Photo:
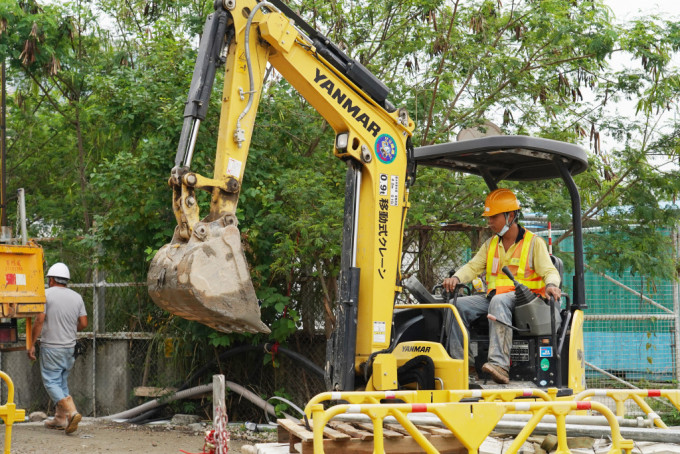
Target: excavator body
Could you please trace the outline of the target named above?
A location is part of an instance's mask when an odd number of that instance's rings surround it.
[[[184,115],[184,125],[169,182],[173,192],[173,209],[177,223],[172,241],[159,250],[151,265],[147,280],[149,293],[156,304],[174,314],[225,332],[269,332],[260,319],[260,310],[243,249],[235,215],[268,64],[278,71],[324,118],[335,132],[334,155],[347,163],[341,256],[335,328],[327,345],[326,387],[336,391],[360,389],[385,391],[414,385],[401,371],[407,364],[427,371],[418,389],[466,389],[469,385],[468,340],[466,336],[463,358],[452,358],[445,347],[454,323],[466,332],[455,305],[422,292],[412,305],[397,304],[405,286],[413,294],[413,289],[401,277],[402,241],[410,187],[415,182],[416,166],[435,166],[482,176],[492,190],[503,178],[519,181],[562,177],[569,186],[574,209],[577,273],[573,287],[575,294],[565,313],[552,314],[550,332],[539,339],[529,339],[529,351],[556,352],[549,359],[530,356],[528,364],[545,364],[538,374],[523,369],[519,375],[539,386],[569,387],[577,392],[584,388],[582,327],[584,302],[579,199],[571,176],[587,168],[586,152],[578,146],[561,142],[518,136],[487,137],[414,149],[410,138],[415,125],[404,108],[396,108],[387,100],[389,89],[358,62],[348,57],[324,36],[304,22],[281,1],[216,1],[214,13],[207,18]],[[197,132],[206,114],[217,66],[226,67],[213,177],[204,177],[190,168]],[[196,190],[210,192],[210,210],[202,219],[199,213]]]

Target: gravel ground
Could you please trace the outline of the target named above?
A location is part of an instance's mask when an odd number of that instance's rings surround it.
[[[139,426],[91,418],[83,418],[78,430],[68,436],[62,431],[52,430],[44,428],[43,423],[18,423],[13,425],[11,437],[11,454],[73,454],[77,453],[98,454],[147,453],[153,454],[170,453],[177,454],[183,451],[194,454],[203,452],[204,440],[205,435],[203,431],[194,431],[182,426],[163,425]],[[275,433],[257,434],[230,427],[229,453],[240,454],[241,445],[275,440]],[[5,437],[4,430],[0,430],[0,437],[4,447]]]

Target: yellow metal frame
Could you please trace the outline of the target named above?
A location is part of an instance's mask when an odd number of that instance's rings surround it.
[[[7,401],[4,405],[0,405],[0,418],[4,421],[5,427],[4,454],[10,454],[11,446],[11,437],[13,423],[19,421],[24,421],[25,417],[25,410],[21,409],[17,409],[14,403],[14,387],[13,382],[9,376],[4,372],[0,370],[0,378],[5,381],[7,388]]]
[[[555,453],[562,454],[570,453],[567,445],[566,426],[566,415],[577,411],[590,410],[598,412],[606,418],[611,430],[612,446],[608,452],[611,454],[624,452],[630,454],[634,446],[633,441],[624,439],[621,435],[619,424],[614,414],[605,405],[595,402],[545,401],[547,402],[530,402],[426,403],[404,404],[360,404],[338,405],[325,411],[322,404],[315,404],[310,407],[313,429],[315,454],[323,454],[323,431],[327,423],[334,417],[341,414],[363,414],[368,416],[373,423],[374,443],[374,453],[384,453],[383,426],[384,419],[389,416],[393,417],[403,426],[426,453],[437,453],[437,450],[408,418],[409,413],[429,413],[438,417],[441,421],[471,453],[477,453],[480,446],[505,414],[512,412],[530,412],[532,415],[525,427],[516,437],[508,449],[503,451],[510,454],[517,453],[523,444],[546,414],[553,414],[556,420],[558,443]]]
[[[568,387],[572,389],[575,394],[580,392],[586,389],[585,364],[585,353],[583,331],[584,315],[582,310],[575,310],[573,313],[570,332],[570,339],[568,353],[569,362],[568,363],[568,376],[567,383]]]
[[[332,401],[345,401],[351,404],[378,404],[385,400],[391,401],[400,400],[407,404],[428,403],[454,403],[466,398],[478,398],[485,402],[511,402],[519,398],[527,399],[532,398],[544,401],[556,401],[558,388],[551,388],[545,391],[540,389],[504,389],[448,390],[436,391],[424,390],[418,391],[414,390],[402,391],[379,391],[327,392],[318,394],[309,401],[305,407],[304,412],[307,417],[311,419],[314,405]]]

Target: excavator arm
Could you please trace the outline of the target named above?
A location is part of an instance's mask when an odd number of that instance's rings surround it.
[[[327,39],[301,20],[280,1],[258,2],[251,0],[217,0],[213,14],[207,19],[192,82],[181,138],[169,183],[173,190],[173,204],[177,225],[172,241],[159,250],[151,265],[148,277],[149,293],[157,305],[177,315],[200,322],[224,332],[268,332],[267,327],[261,322],[257,300],[243,251],[235,214],[244,175],[267,65],[272,65],[321,115],[336,132],[334,155],[347,163],[341,271],[339,278],[338,320],[334,336],[329,345],[328,386],[337,389],[353,389],[355,375],[374,352],[386,349],[389,345],[394,302],[399,290],[402,235],[408,203],[408,187],[414,177],[411,140],[414,124],[404,109],[396,109],[388,103],[388,89],[358,62],[349,58]],[[218,138],[213,177],[205,177],[191,170],[193,150],[200,123],[205,117],[215,70],[223,62],[226,67]],[[211,193],[210,212],[201,219],[195,192],[198,188]]]

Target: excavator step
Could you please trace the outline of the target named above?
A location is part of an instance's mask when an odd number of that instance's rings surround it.
[[[364,423],[356,422],[330,421],[324,429],[324,453],[329,454],[364,453],[368,454],[373,452],[373,425],[369,422]],[[307,427],[303,421],[295,422],[290,420],[282,419],[278,421],[278,443],[288,443],[290,453],[313,454],[313,442],[312,423]],[[383,431],[384,446],[387,453],[409,454],[422,453],[423,449],[409,433],[400,424],[385,424]],[[467,449],[455,437],[453,433],[444,428],[428,425],[417,425],[419,430],[439,452],[451,454],[466,453]]]

